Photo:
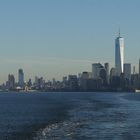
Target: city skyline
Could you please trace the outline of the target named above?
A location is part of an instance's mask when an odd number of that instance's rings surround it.
[[[139,44],[139,26],[140,20],[138,19],[140,10],[139,6],[140,2],[137,0],[120,1],[122,0],[114,1],[110,0],[106,1],[96,0],[93,1],[89,0],[66,1],[62,0],[58,1],[56,0],[48,1],[42,0],[42,2],[35,0],[20,2],[16,0],[11,1],[1,2],[0,7],[0,18],[1,16],[0,35],[0,83],[7,80],[7,76],[9,73],[17,75],[17,70],[20,68],[24,69],[26,81],[30,77],[32,78],[36,75],[42,76],[46,79],[52,79],[54,76],[57,79],[61,79],[63,75],[74,74],[84,71],[91,71],[91,64],[97,62],[109,62],[113,68],[114,66],[114,40],[117,36],[118,29],[120,26],[122,35],[125,39],[125,61],[138,66],[139,52],[140,51]]]

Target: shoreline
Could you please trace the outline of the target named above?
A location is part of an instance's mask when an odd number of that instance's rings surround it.
[[[39,93],[37,94],[42,93],[114,93],[112,94],[117,93],[140,93],[140,92],[130,91],[106,91],[102,90],[98,91],[100,90],[94,91],[42,91],[39,90],[35,91],[0,91],[1,94],[2,92],[5,93],[28,93],[26,94],[30,93],[28,94],[33,93]]]

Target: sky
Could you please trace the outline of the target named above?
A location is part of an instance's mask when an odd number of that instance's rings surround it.
[[[140,15],[139,17],[140,9],[140,0],[11,0],[1,0],[0,3],[0,83],[4,82],[7,78],[7,74],[14,74],[17,79],[18,69],[21,68],[24,70],[26,80],[31,77],[34,81],[34,76],[43,76],[47,80],[54,78],[61,80],[63,75],[76,74],[86,71],[91,71],[91,64],[97,62],[102,62],[100,63],[109,62],[112,68],[114,65],[114,55],[115,47],[114,43],[120,27],[121,35],[125,40],[125,62],[129,62],[133,65],[137,65],[140,54]]]

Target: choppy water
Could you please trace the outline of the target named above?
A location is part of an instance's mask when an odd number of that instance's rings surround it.
[[[25,93],[0,93],[0,140],[131,140],[140,139],[140,94],[128,93],[33,93],[29,94]]]

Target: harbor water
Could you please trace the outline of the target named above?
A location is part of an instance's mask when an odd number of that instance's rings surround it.
[[[140,94],[132,93],[82,93],[22,93],[6,92],[8,93],[1,92],[0,95],[0,140],[136,140],[140,139]]]

